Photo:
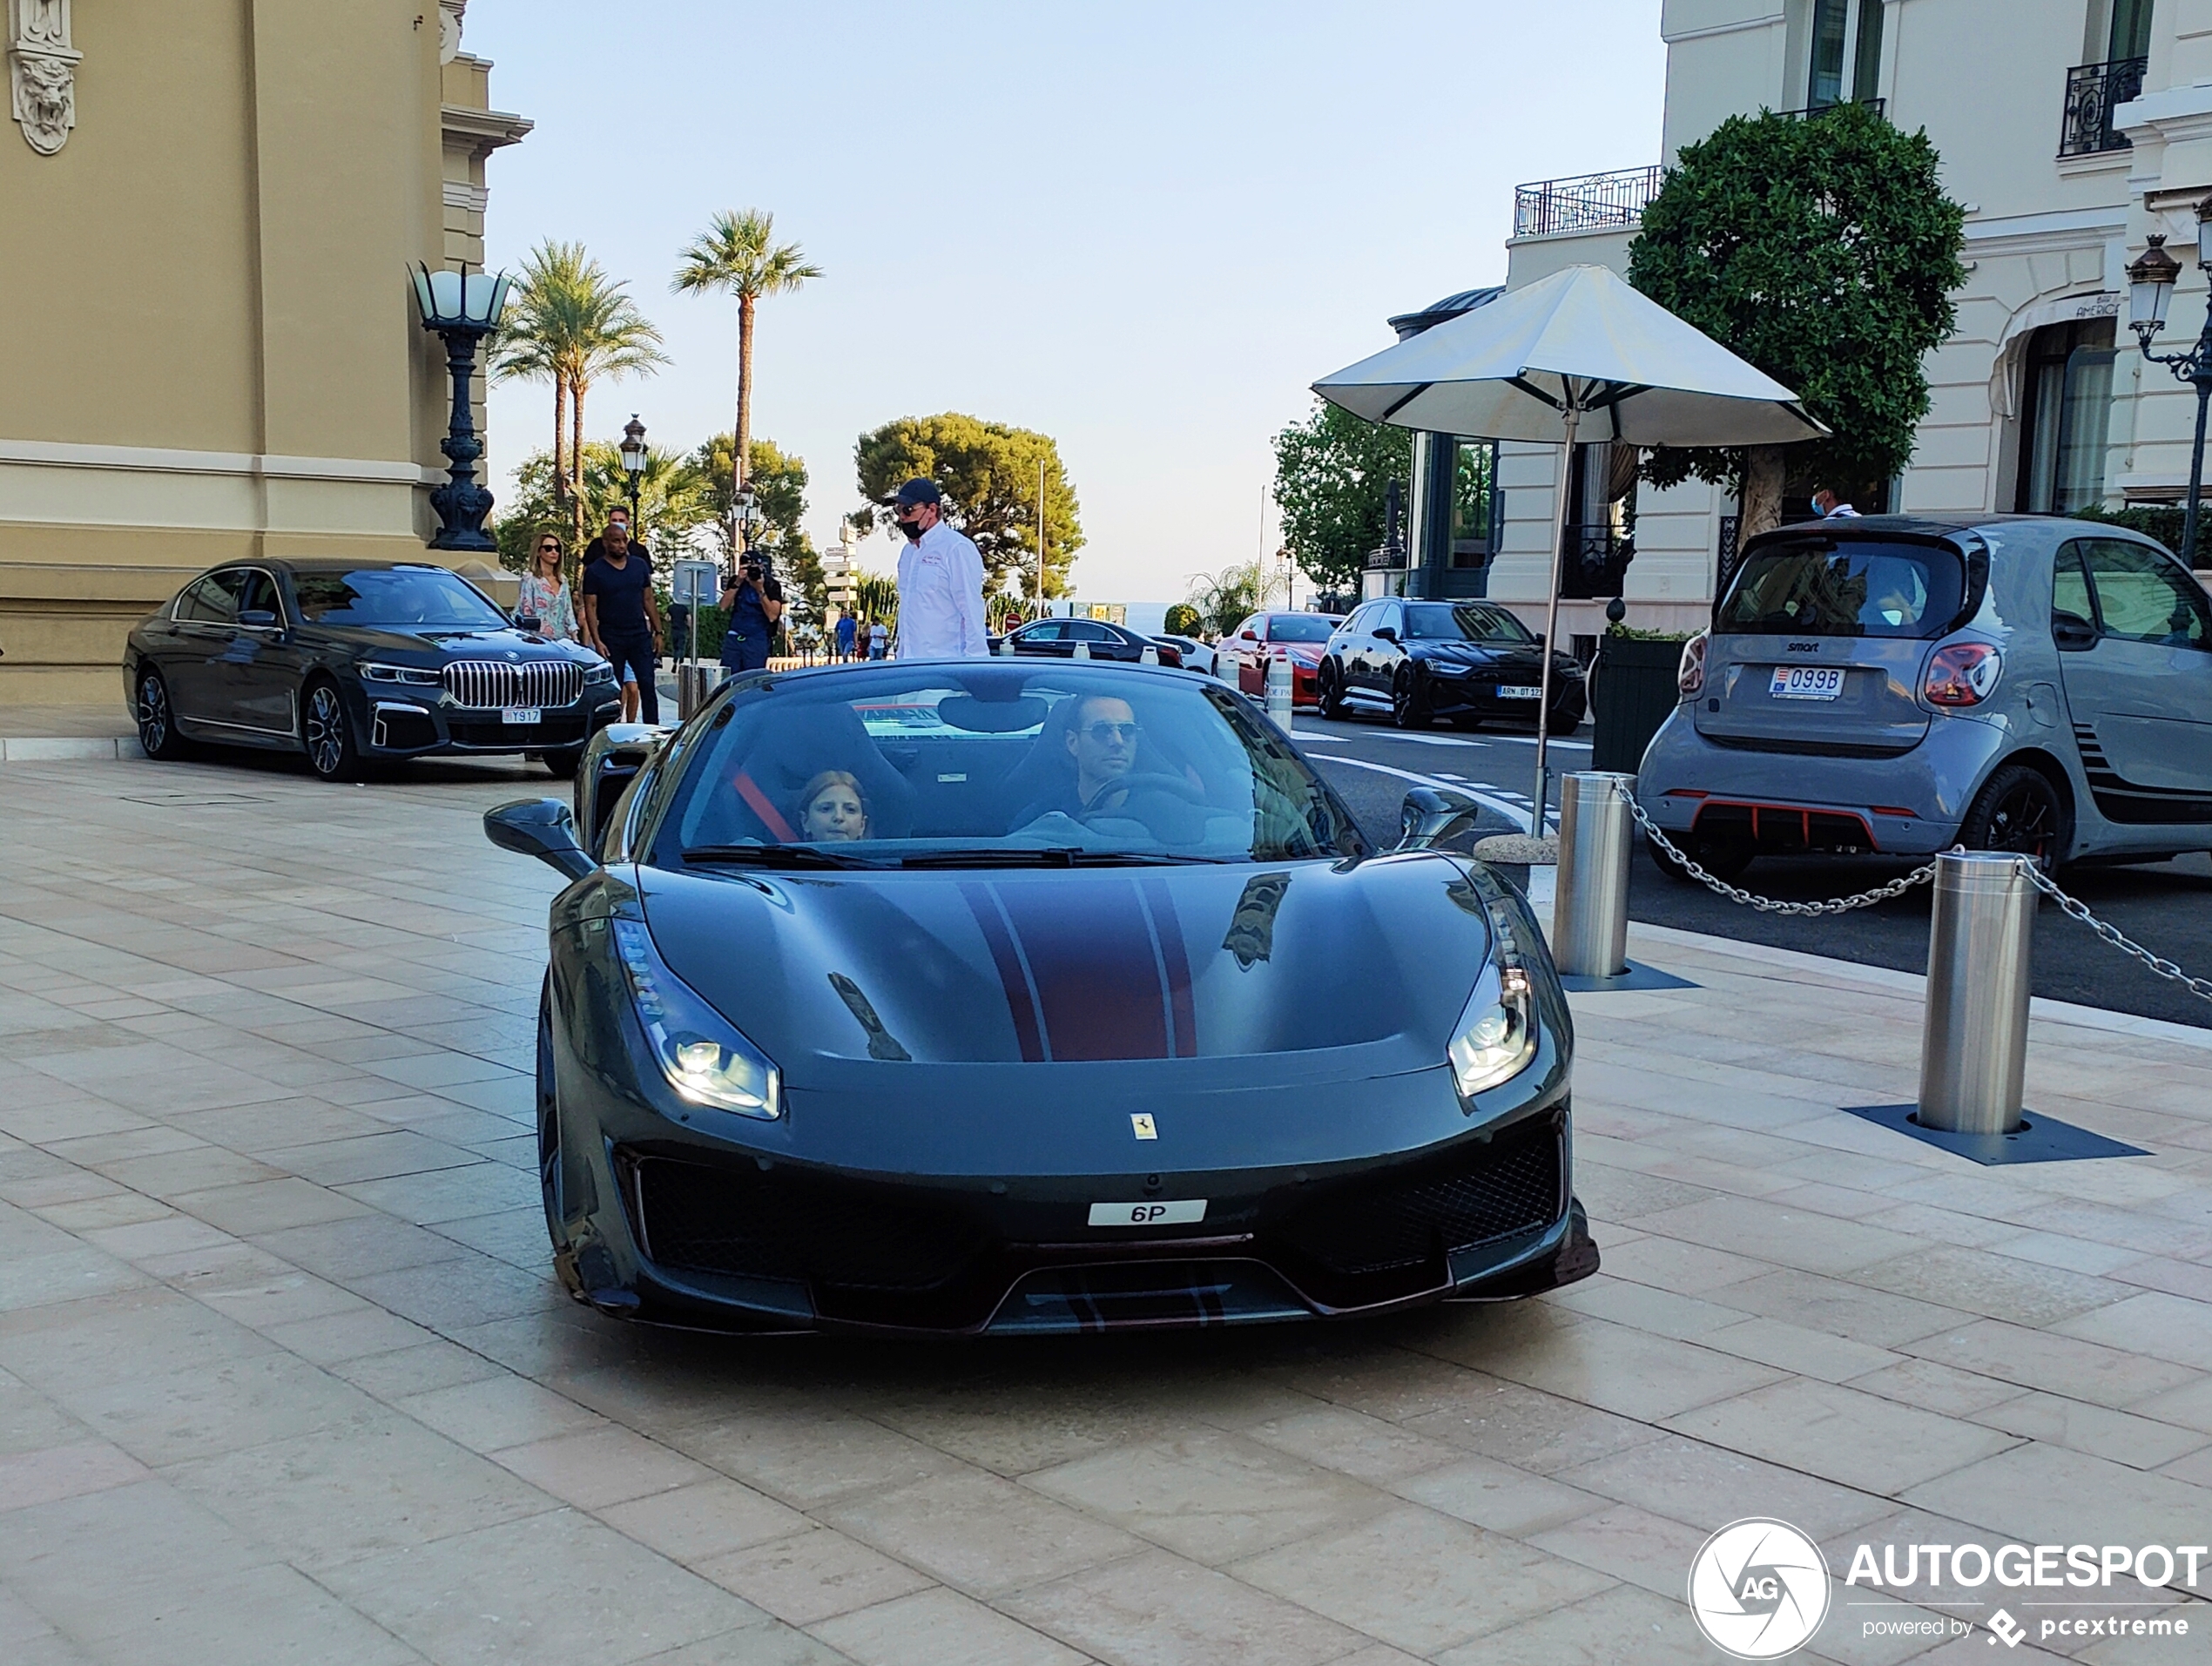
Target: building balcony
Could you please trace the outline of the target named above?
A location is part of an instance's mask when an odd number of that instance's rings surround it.
[[[2131,142],[2112,126],[2113,110],[2141,95],[2148,62],[2147,57],[2138,57],[2077,66],[2067,72],[2059,157],[2064,158],[2128,150]]]
[[[1645,167],[1525,184],[1515,189],[1514,235],[1517,238],[1623,228],[1639,224],[1642,212],[1663,183],[1664,169],[1660,164]]]

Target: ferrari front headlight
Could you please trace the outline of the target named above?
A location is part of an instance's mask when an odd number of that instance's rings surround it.
[[[709,1004],[677,978],[660,959],[643,921],[618,919],[611,921],[615,941],[638,1019],[665,1080],[678,1094],[692,1103],[763,1120],[780,1116],[779,1069]]]
[[[1511,1078],[1527,1066],[1536,1054],[1536,1028],[1531,988],[1525,970],[1520,967],[1494,968],[1487,968],[1470,1001],[1447,1050],[1459,1094],[1465,1101]]]

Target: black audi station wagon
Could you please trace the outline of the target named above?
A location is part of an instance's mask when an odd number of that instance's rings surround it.
[[[438,754],[538,753],[555,775],[572,775],[589,736],[620,714],[620,690],[610,664],[589,649],[520,629],[485,595],[448,569],[428,563],[262,559],[217,568],[197,577],[131,632],[123,664],[125,689],[147,755],[168,761],[201,743],[300,751],[324,779],[358,779],[372,762]]]

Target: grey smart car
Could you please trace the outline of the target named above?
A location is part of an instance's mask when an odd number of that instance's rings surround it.
[[[2053,517],[2000,516],[1952,519],[1885,516],[1784,527],[1752,540],[1706,634],[1683,654],[1681,703],[1646,750],[1637,793],[1657,825],[1709,870],[1732,877],[1760,853],[1819,851],[1923,856],[1956,846],[2028,853],[2047,867],[2078,860],[2150,860],[2212,848],[2212,601],[2185,565],[2158,543],[2121,527]]]

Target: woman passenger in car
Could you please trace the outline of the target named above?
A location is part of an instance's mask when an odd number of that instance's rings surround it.
[[[799,801],[799,830],[800,839],[812,841],[845,841],[867,838],[868,820],[865,796],[856,777],[846,772],[833,770],[819,772],[808,784]]]

